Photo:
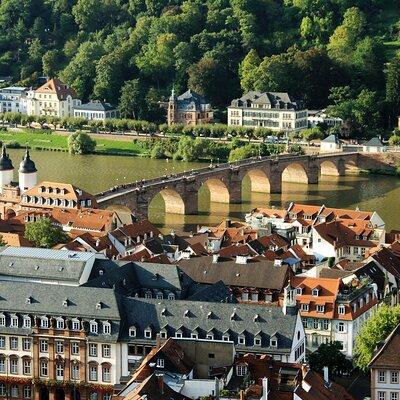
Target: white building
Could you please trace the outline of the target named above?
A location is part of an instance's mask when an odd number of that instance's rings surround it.
[[[74,115],[74,108],[82,103],[77,97],[75,91],[67,86],[67,85],[57,78],[53,78],[37,89],[35,90],[30,90],[27,95],[27,111],[28,115],[43,116],[70,117]]]
[[[363,152],[374,153],[379,153],[384,152],[388,149],[386,147],[378,137],[375,137],[364,143],[363,144]]]
[[[315,127],[318,125],[323,124],[329,126],[327,127],[332,127],[343,124],[343,120],[341,118],[329,116],[324,108],[321,110],[308,110],[308,123],[310,127]]]
[[[27,88],[23,87],[8,87],[0,89],[0,113],[10,112],[14,112],[26,114],[27,110],[27,97],[26,99],[27,92]]]
[[[300,131],[306,129],[308,124],[307,120],[308,112],[302,103],[294,101],[287,93],[268,92],[260,93],[262,92],[251,91],[238,99],[234,99],[228,109],[228,126],[263,127],[268,128],[274,131],[281,131],[285,132]]]
[[[320,152],[335,152],[342,151],[342,145],[340,141],[336,135],[332,134],[331,135],[321,141],[320,150]]]
[[[117,108],[109,103],[94,100],[88,103],[75,106],[74,109],[74,117],[79,117],[84,118],[88,120],[103,120],[113,118],[117,118],[119,115]]]

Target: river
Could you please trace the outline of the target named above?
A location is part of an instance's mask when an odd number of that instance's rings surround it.
[[[199,215],[168,215],[163,212],[163,201],[160,197],[153,200],[148,218],[160,227],[179,229],[190,229],[199,224],[217,224],[223,218],[227,217],[243,219],[245,213],[258,206],[272,206],[279,207],[286,206],[292,201],[310,204],[324,204],[328,206],[353,209],[357,207],[361,210],[376,210],[385,221],[388,229],[400,228],[400,214],[399,210],[400,194],[400,179],[388,176],[349,175],[342,177],[323,177],[317,185],[309,185],[290,183],[283,183],[283,193],[271,195],[249,192],[249,184],[245,181],[243,185],[243,204],[209,204],[207,189],[202,189],[199,195]],[[41,151],[31,151],[31,157],[36,163],[39,181],[69,182],[91,193],[99,192],[116,185],[126,182],[149,178],[205,166],[201,163],[190,163],[175,161],[155,160],[146,158],[134,157],[90,155],[80,156],[63,152]],[[15,175],[16,180],[18,164],[25,152],[21,149],[10,149],[9,152],[16,170]]]

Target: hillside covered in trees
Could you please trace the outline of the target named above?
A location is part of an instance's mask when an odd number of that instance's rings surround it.
[[[304,100],[309,108],[318,108],[333,104],[332,113],[344,117],[346,123],[342,129],[371,134],[379,128],[392,126],[400,108],[400,60],[395,53],[400,42],[400,0],[0,0],[0,76],[13,75],[14,82],[28,86],[34,84],[39,76],[59,76],[75,89],[83,100],[97,98],[120,104],[122,115],[159,122],[163,120],[165,111],[159,108],[158,101],[167,99],[173,85],[178,93],[189,87],[208,97],[214,106],[220,109],[219,117],[224,120],[223,112],[231,99],[250,89],[288,92],[297,98]]]

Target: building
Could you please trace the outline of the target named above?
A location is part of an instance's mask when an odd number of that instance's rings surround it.
[[[302,103],[294,101],[288,93],[268,92],[262,92],[251,91],[239,98],[233,100],[228,108],[228,126],[263,127],[279,132],[287,132],[300,131],[306,129],[308,125],[307,119],[308,111]]]
[[[308,110],[308,123],[311,128],[315,127],[319,125],[325,125],[328,127],[333,127],[339,125],[343,123],[342,119],[338,117],[334,117],[330,116],[327,114],[325,109],[321,109],[323,110]]]
[[[21,113],[26,114],[27,110],[27,88],[23,87],[6,87],[1,89],[0,90],[0,113],[11,112]]]
[[[48,81],[37,89],[28,91],[27,98],[27,111],[28,115],[43,116],[70,117],[74,115],[74,108],[82,103],[77,97],[76,92],[58,78],[53,78]]]
[[[190,89],[184,93],[177,97],[173,89],[168,102],[168,110],[167,119],[168,125],[178,124],[189,125],[195,125],[207,123],[212,123],[213,119],[213,112],[210,104],[206,99]]]
[[[335,152],[342,151],[342,144],[338,138],[336,134],[332,134],[325,138],[326,139],[321,140],[320,148],[320,152]]]
[[[364,284],[351,276],[345,279],[334,278],[311,277],[304,275],[292,277],[290,284],[300,312],[306,335],[307,348],[314,352],[321,344],[336,341],[341,343],[343,352],[347,357],[351,358],[353,354],[355,338],[364,321],[368,318],[376,307],[378,301],[377,297],[376,288],[373,284]]]
[[[388,149],[387,148],[378,137],[375,137],[371,139],[363,144],[363,152],[374,153],[379,153],[384,152]]]
[[[388,337],[375,354],[370,363],[369,366],[371,373],[371,400],[396,400],[400,399],[400,362],[399,358],[400,348],[400,323]]]
[[[107,119],[115,118],[119,118],[119,113],[117,108],[109,103],[101,101],[94,100],[87,103],[78,105],[75,106],[73,112],[73,116],[83,118],[87,120],[99,120],[103,121]]]

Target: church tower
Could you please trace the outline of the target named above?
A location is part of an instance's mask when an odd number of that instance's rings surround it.
[[[290,281],[290,279],[288,284],[284,289],[283,314],[287,315],[296,315],[297,313],[297,303],[295,297],[295,289],[291,286]]]
[[[178,123],[178,112],[177,114],[178,102],[177,97],[176,97],[174,88],[173,88],[169,99],[168,106],[168,113],[167,118],[168,126]]]
[[[30,157],[29,150],[27,149],[25,154],[20,164],[19,169],[19,186],[22,193],[27,190],[31,188],[37,184],[37,170],[35,164]]]
[[[2,153],[0,159],[0,191],[3,192],[3,186],[8,185],[12,182],[13,178],[14,166],[13,168],[12,162],[8,155],[6,151],[6,147],[4,145],[2,148]]]

